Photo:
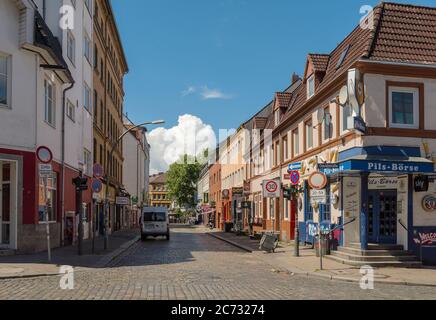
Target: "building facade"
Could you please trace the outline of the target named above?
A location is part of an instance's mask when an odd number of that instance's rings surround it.
[[[126,208],[116,203],[116,198],[126,196],[123,184],[123,144],[121,140],[117,145],[117,140],[123,132],[124,128],[123,120],[124,102],[124,77],[128,70],[127,62],[110,1],[106,0],[95,0],[95,6],[93,18],[93,84],[94,88],[92,98],[94,106],[93,113],[93,141],[94,163],[102,166],[108,175],[108,181],[103,180],[103,187],[100,193],[94,194],[95,224],[97,233],[103,234],[104,222],[104,203],[107,189],[109,205],[108,220],[109,232],[120,230],[123,226],[123,217]],[[109,160],[110,152],[113,146],[116,146],[111,160]]]
[[[167,181],[165,173],[161,173],[154,175],[150,176],[149,198],[149,202],[151,207],[162,207],[171,208],[171,201],[168,194]]]
[[[124,209],[122,220],[124,228],[131,228],[137,226],[142,208],[148,205],[149,189],[150,146],[147,141],[145,128],[139,128],[131,131],[123,138],[123,156],[124,160],[123,165],[123,184],[127,193],[130,197],[130,205]],[[130,130],[135,125],[124,115],[124,130]]]
[[[84,192],[83,207],[77,209],[75,199],[75,187],[71,181],[81,172],[88,177],[92,163],[92,107],[90,99],[92,87],[92,70],[91,55],[85,44],[92,40],[92,1],[24,1],[1,1],[0,6],[0,94],[0,177],[1,189],[0,220],[2,225],[0,229],[0,249],[22,252],[34,252],[46,249],[45,220],[46,214],[50,223],[51,243],[53,247],[73,243],[77,235],[77,223],[76,212],[81,209],[86,210],[85,237],[89,236],[89,223],[92,213],[91,192]],[[48,181],[47,203],[35,151],[42,146],[48,147],[53,155],[53,173]],[[83,28],[70,28],[59,23],[62,17],[59,10],[66,5],[72,17],[70,21]]]

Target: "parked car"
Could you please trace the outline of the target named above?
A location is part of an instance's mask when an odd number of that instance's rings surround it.
[[[165,236],[166,240],[170,240],[170,236],[169,219],[168,209],[163,207],[144,207],[142,211],[141,219],[140,223],[141,229],[141,240],[144,241],[150,236],[155,238],[161,236]]]

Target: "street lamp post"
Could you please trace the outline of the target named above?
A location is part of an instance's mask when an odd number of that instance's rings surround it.
[[[107,250],[109,245],[108,232],[108,227],[109,205],[108,196],[110,175],[109,174],[109,168],[111,168],[113,154],[117,146],[128,133],[140,127],[147,125],[156,125],[163,124],[166,122],[160,119],[159,121],[145,122],[141,124],[135,126],[129,129],[122,134],[115,142],[112,146],[109,156],[108,161],[107,169],[105,173],[106,188],[105,191],[105,203],[104,210],[105,214],[104,221],[104,250]]]

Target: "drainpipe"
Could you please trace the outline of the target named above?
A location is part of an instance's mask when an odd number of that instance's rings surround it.
[[[66,93],[73,88],[75,84],[74,79],[68,87],[63,90],[62,99],[62,117],[61,140],[61,165],[62,169],[61,190],[61,211],[62,215],[61,224],[61,233],[60,238],[62,247],[64,244],[64,234],[65,212],[65,156],[65,124],[66,102]]]

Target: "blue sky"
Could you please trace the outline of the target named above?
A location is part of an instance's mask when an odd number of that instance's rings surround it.
[[[175,126],[180,115],[189,114],[199,117],[204,123],[212,125],[214,130],[236,127],[248,119],[273,98],[273,93],[284,89],[289,85],[292,72],[303,73],[307,52],[329,53],[358,24],[361,17],[359,10],[362,5],[376,5],[379,1],[369,0],[294,1],[290,0],[112,0],[113,5],[130,69],[125,82],[126,99],[124,108],[134,122],[165,119],[167,128]],[[408,0],[403,2],[434,6],[435,0]]]

